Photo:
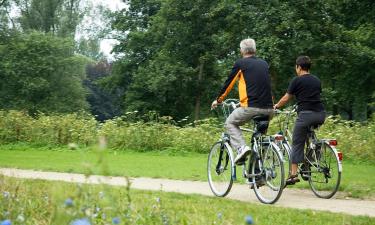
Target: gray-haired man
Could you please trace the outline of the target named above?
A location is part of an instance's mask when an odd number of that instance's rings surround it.
[[[241,106],[233,111],[227,119],[225,125],[228,132],[231,138],[231,144],[233,148],[237,149],[237,156],[234,162],[238,165],[243,164],[247,156],[250,152],[250,148],[246,144],[239,126],[243,125],[257,115],[267,115],[272,116],[273,112],[273,106],[271,90],[271,80],[269,74],[269,66],[266,61],[260,59],[255,56],[256,50],[256,42],[252,39],[245,39],[240,42],[240,49],[242,58],[237,60],[234,65],[231,72],[228,77],[216,100],[213,101],[211,108],[216,108],[218,104],[222,102],[231,90],[236,82],[238,81],[239,98]]]

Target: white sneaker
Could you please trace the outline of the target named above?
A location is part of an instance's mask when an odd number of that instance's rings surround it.
[[[238,153],[236,157],[234,162],[235,162],[236,165],[243,165],[246,160],[246,158],[250,153],[251,151],[249,147],[247,146],[243,146],[238,149]]]

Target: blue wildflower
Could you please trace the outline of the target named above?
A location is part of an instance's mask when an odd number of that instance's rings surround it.
[[[253,218],[249,215],[245,217],[245,220],[246,224],[253,224],[254,222],[253,223]]]
[[[10,220],[3,220],[5,221],[1,221],[0,224],[1,225],[11,225],[12,224]]]
[[[222,219],[222,215],[223,216],[221,212],[220,211],[217,215],[218,219]]]
[[[84,219],[77,219],[71,222],[70,225],[91,225],[90,221],[86,218],[82,218]]]
[[[73,200],[71,198],[67,198],[69,199],[66,199],[64,203],[66,207],[70,207],[73,206]]]
[[[118,217],[116,217],[112,219],[112,224],[120,224],[120,218]]]

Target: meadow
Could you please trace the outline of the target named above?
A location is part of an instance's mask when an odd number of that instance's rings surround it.
[[[151,112],[146,115],[138,115],[136,111],[100,124],[93,116],[84,113],[47,115],[41,114],[32,116],[20,111],[0,111],[0,167],[81,173],[88,175],[94,174],[133,177],[147,177],[205,181],[207,155],[212,144],[220,138],[223,127],[220,119],[214,118],[189,123],[187,118],[176,122],[171,117],[161,117]],[[292,210],[283,208],[194,195],[185,195],[173,193],[138,191],[131,189],[131,185],[126,188],[111,187],[102,185],[82,185],[54,182],[28,180],[0,177],[0,224],[64,224],[79,225],[102,224],[246,224],[246,220],[259,224],[375,224],[374,218],[352,216],[307,210]],[[375,173],[375,155],[374,150],[375,120],[364,123],[342,120],[336,117],[329,117],[318,133],[322,137],[337,138],[339,150],[344,153],[344,170],[340,190],[345,197],[366,198],[374,198],[375,182],[369,175]],[[273,119],[268,133],[276,133],[279,129],[278,120]],[[292,188],[308,188],[308,183],[302,182]]]
[[[98,224],[102,225],[107,224],[193,224],[300,224],[344,224],[348,225],[355,224],[375,224],[375,218],[307,210],[290,209],[273,206],[240,202],[227,199],[172,193],[143,191],[133,190],[131,184],[126,187],[113,187],[102,185],[88,185],[32,180],[22,180],[0,176],[0,223],[7,220],[14,225],[22,224],[29,225],[60,224],[83,225]]]

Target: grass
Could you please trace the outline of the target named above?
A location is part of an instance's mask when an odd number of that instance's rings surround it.
[[[155,192],[134,190],[127,188],[112,187],[101,185],[85,185],[46,181],[22,180],[0,176],[0,215],[0,221],[7,219],[11,220],[14,224],[37,225],[52,224],[70,224],[74,220],[85,218],[92,224],[214,224],[245,224],[245,217],[251,216],[255,224],[336,224],[344,224],[348,225],[355,224],[375,224],[375,218],[307,210],[290,209],[266,205],[252,204],[225,199],[195,195],[185,195],[174,193]]]
[[[164,178],[183,180],[193,180],[206,181],[206,163],[207,155],[190,153],[188,154],[173,154],[166,152],[152,152],[142,153],[127,151],[112,151],[100,152],[87,149],[75,150],[70,150],[60,147],[32,147],[28,145],[6,145],[0,146],[0,167],[16,168],[78,173],[108,175],[120,176]],[[375,165],[368,163],[363,163],[344,161],[342,179],[340,187],[340,191],[345,192],[346,196],[358,198],[370,198],[374,197],[375,189],[375,181],[370,174],[375,174]],[[301,182],[292,188],[309,188],[307,182]]]

